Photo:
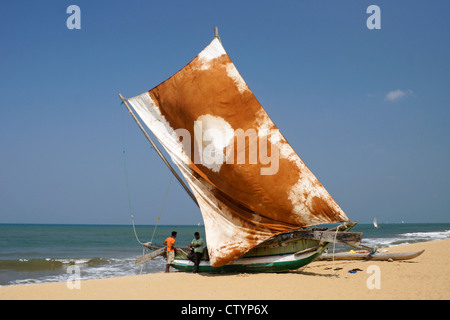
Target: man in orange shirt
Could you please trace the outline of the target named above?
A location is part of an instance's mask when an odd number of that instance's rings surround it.
[[[163,244],[167,246],[167,259],[165,272],[170,272],[170,266],[174,267],[173,266],[175,253],[175,240],[177,233],[176,231],[173,231],[171,237],[169,237],[165,240]]]

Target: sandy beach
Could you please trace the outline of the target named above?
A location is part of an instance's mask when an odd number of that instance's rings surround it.
[[[0,299],[87,299],[145,299],[154,300],[167,299],[208,300],[212,299],[227,300],[245,300],[250,299],[261,300],[348,299],[450,299],[450,239],[436,241],[387,248],[389,252],[404,252],[426,250],[422,255],[412,260],[391,262],[383,261],[334,261],[334,267],[343,269],[332,271],[333,262],[317,261],[298,270],[287,273],[269,274],[194,274],[175,272],[168,274],[162,273],[114,278],[80,281],[80,289],[69,289],[66,282],[29,285],[0,287]],[[352,274],[347,271],[355,268],[363,270]],[[191,291],[195,288],[195,294]]]

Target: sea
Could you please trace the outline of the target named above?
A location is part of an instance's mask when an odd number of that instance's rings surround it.
[[[198,231],[205,239],[205,231],[203,226],[162,226],[140,225],[136,226],[136,234],[131,225],[60,225],[28,224],[0,224],[0,286],[21,285],[54,282],[64,282],[74,279],[74,270],[78,270],[77,277],[82,280],[145,274],[163,272],[165,267],[165,261],[161,256],[140,266],[135,266],[135,259],[144,253],[144,247],[139,244],[138,240],[145,243],[153,239],[153,243],[162,245],[163,241],[170,235],[172,231],[177,231],[176,246],[181,247],[187,247],[192,239],[194,232]],[[370,224],[359,224],[351,231],[358,232],[363,232],[363,244],[369,246],[388,247],[419,242],[445,239],[450,237],[450,223],[439,223],[419,224],[404,223],[400,224],[381,224],[379,229]],[[345,251],[351,249],[341,246],[337,246],[335,251]]]

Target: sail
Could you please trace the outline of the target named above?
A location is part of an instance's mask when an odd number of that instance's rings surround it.
[[[168,153],[183,175],[196,198],[202,213],[211,265],[216,267],[221,266],[241,256],[262,242],[280,233],[311,225],[349,221],[345,214],[322,185],[306,166],[283,136],[262,107],[241,76],[225,51],[217,36],[207,47],[182,69],[167,80],[149,91],[127,100]]]
[[[373,222],[374,227],[377,228],[379,227],[377,217],[374,217]]]

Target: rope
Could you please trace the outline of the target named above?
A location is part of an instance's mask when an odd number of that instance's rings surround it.
[[[162,204],[158,218],[157,217],[157,222],[154,229],[152,237],[150,242],[144,243],[141,242],[138,237],[136,232],[134,220],[134,216],[132,215],[131,214],[133,230],[137,241],[137,242],[143,246],[144,246],[142,255],[144,256],[148,250],[148,245],[150,245],[153,243],[153,239],[158,225],[163,208],[167,198],[168,192],[170,188],[171,182],[173,177],[171,177],[164,199],[163,203]],[[143,271],[143,265],[141,265],[140,272],[141,275]]]
[[[340,226],[339,225],[336,229],[333,245],[332,263],[332,268],[334,272],[335,277],[336,276],[336,272],[334,264],[335,252],[335,247],[337,235]]]
[[[126,107],[129,112],[132,116],[147,139],[164,162],[169,169],[177,179],[194,202],[198,205],[197,199],[196,198],[192,192],[179,175],[168,161],[155,144],[145,129],[139,121],[135,114],[134,114],[129,106],[128,107],[127,101],[120,93],[119,96],[121,98],[122,102]]]
[[[134,219],[131,199],[130,192],[128,175],[127,166],[125,146],[125,131],[124,118],[123,113],[121,114],[122,130],[123,157],[124,165],[124,171],[126,186],[128,203],[130,215],[131,215],[133,231],[137,242],[144,247],[143,250],[143,256],[148,251],[148,247],[152,244],[161,215],[165,204],[173,177],[172,175],[164,197],[164,198],[154,230],[152,235],[151,242],[143,243],[139,238],[136,231]],[[140,270],[140,274],[142,274],[143,268],[143,264]],[[123,98],[121,104],[125,104],[125,100]],[[153,142],[152,145],[153,147]]]
[[[133,229],[136,239],[138,243],[144,246],[146,245],[146,243],[142,243],[139,239],[136,232],[134,221],[134,217],[132,214],[131,216]]]
[[[164,200],[161,207],[159,215],[157,219],[157,222],[154,229],[153,234],[151,239],[150,244],[153,242],[153,238],[154,238],[157,227],[160,220],[161,214],[166,201],[167,197],[170,187],[173,177],[172,175],[171,178],[165,194]]]
[[[125,139],[125,129],[124,118],[123,113],[121,113],[122,131],[122,143],[123,155],[124,171],[126,187],[127,195],[129,210],[131,216],[133,229],[135,237],[138,243],[144,246],[145,246],[145,243],[141,242],[137,235],[135,227],[133,212],[131,199],[130,192],[128,175],[127,166],[126,155],[125,144],[126,146]],[[124,104],[123,100],[120,105]]]
[[[144,246],[143,251],[143,256],[148,250],[148,246],[152,244],[156,231],[167,197],[169,191],[173,176],[171,176],[168,187],[165,194],[164,200],[161,207],[153,233],[152,237],[150,242],[145,243],[141,242],[137,234],[135,226],[133,212],[131,199],[130,192],[128,175],[127,166],[125,146],[125,131],[124,118],[123,113],[121,113],[122,131],[123,158],[124,162],[124,172],[126,185],[127,195],[129,210],[131,216],[133,229],[134,234],[137,241],[140,245]],[[140,270],[140,274],[142,274],[143,268],[143,264]],[[123,105],[125,101],[122,99],[121,105]]]
[[[147,252],[148,251],[146,247],[143,247],[143,251],[142,256],[144,256]],[[142,275],[144,264],[142,264],[140,270],[140,275]]]
[[[130,214],[132,215],[133,210],[132,209],[131,199],[130,194],[127,167],[126,155],[125,146],[125,131],[124,118],[123,113],[121,113],[122,127],[122,145],[123,153],[124,167],[124,171],[126,186],[128,203],[129,207]],[[124,102],[121,102],[121,106],[123,103]]]
[[[131,213],[132,224],[135,237],[138,243],[146,247],[152,244],[153,243],[153,239],[155,235],[158,224],[160,220],[160,217],[164,207],[170,187],[173,177],[171,177],[168,187],[165,194],[164,200],[161,207],[159,215],[157,219],[157,222],[154,229],[152,237],[150,242],[145,243],[141,242],[136,232],[134,220],[134,217]]]
[[[131,216],[133,229],[136,239],[139,244],[144,245],[139,239],[136,232],[132,207],[130,192],[128,175],[127,168],[126,154],[125,147],[125,131],[124,118],[123,113],[121,113],[122,131],[122,143],[123,155],[124,171],[126,187],[127,195],[129,210]],[[120,105],[124,104],[123,100]]]

